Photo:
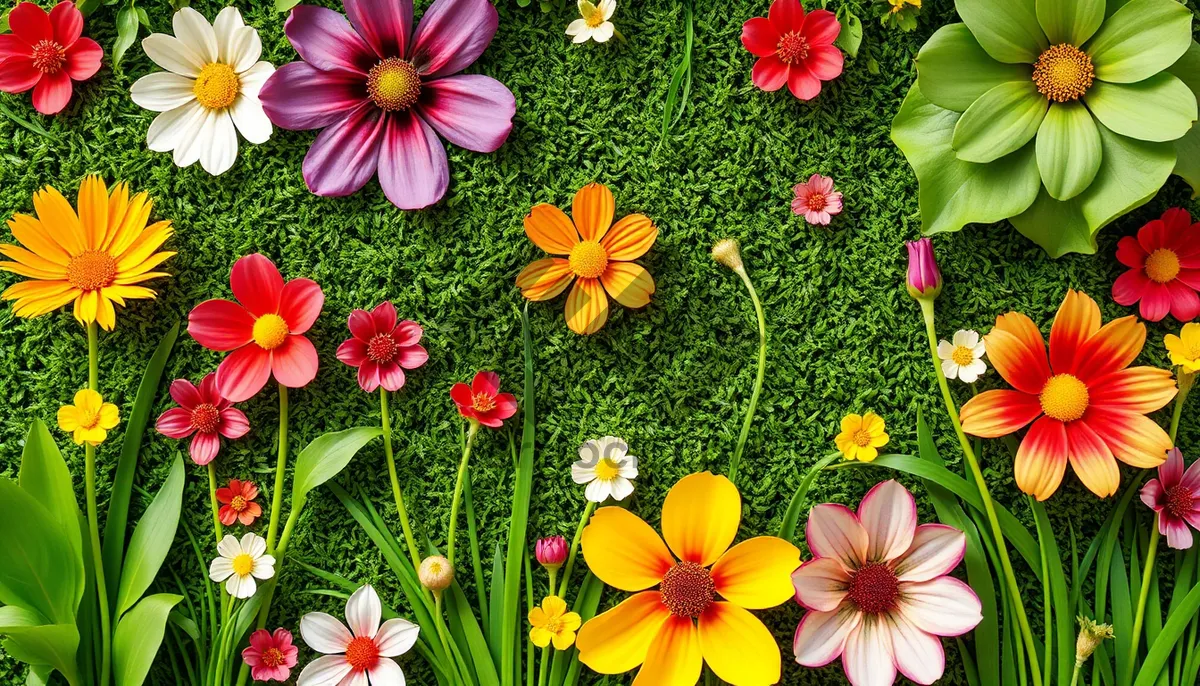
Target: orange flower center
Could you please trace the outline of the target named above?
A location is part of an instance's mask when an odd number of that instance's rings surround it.
[[[44,74],[57,74],[67,61],[65,48],[56,42],[49,40],[41,40],[33,46],[32,55],[33,67]]]
[[[965,366],[971,364],[974,360],[974,354],[973,349],[966,346],[957,346],[953,351],[951,355],[951,360],[956,364],[960,366]]]
[[[1094,80],[1094,68],[1090,57],[1078,48],[1066,43],[1052,46],[1043,52],[1035,63],[1032,77],[1039,91],[1050,100],[1057,102],[1068,102],[1077,100],[1087,92]]]
[[[397,347],[393,338],[386,334],[378,334],[369,341],[367,348],[367,354],[369,359],[377,363],[390,362],[395,356],[397,351]]]
[[[243,577],[250,574],[253,570],[254,566],[254,560],[248,553],[241,553],[233,558],[232,563],[233,570],[236,575]]]
[[[715,584],[709,571],[697,563],[684,561],[677,564],[664,575],[660,587],[661,600],[675,617],[698,618],[712,603],[715,596]]]
[[[96,427],[99,422],[99,411],[92,412],[80,407],[76,406],[77,421],[81,428],[86,429],[92,429]]]
[[[68,282],[73,286],[85,291],[94,291],[110,286],[115,278],[117,271],[117,264],[115,259],[104,251],[87,250],[71,258],[66,269]]]
[[[899,597],[898,580],[894,571],[886,564],[874,562],[865,565],[854,572],[849,583],[847,597],[865,614],[877,614],[889,612],[894,608]]]
[[[807,200],[806,205],[809,210],[814,211],[821,211],[825,209],[828,203],[826,195],[822,193],[813,193]]]
[[[620,471],[620,466],[613,459],[605,457],[600,460],[595,469],[596,478],[602,481],[608,481],[612,480],[618,476]]]
[[[1072,374],[1059,374],[1052,377],[1047,381],[1040,394],[1039,398],[1044,413],[1051,418],[1064,422],[1076,421],[1083,416],[1089,405],[1089,393],[1086,384]]]
[[[872,439],[872,436],[866,428],[860,427],[853,432],[852,439],[855,444],[860,447],[865,447],[869,446]]]
[[[569,255],[569,266],[579,277],[588,278],[597,278],[603,274],[608,265],[608,253],[597,241],[578,242],[572,249]]]
[[[289,333],[288,325],[283,318],[276,314],[265,314],[257,319],[253,327],[253,340],[261,347],[267,350],[276,349],[284,343]]]
[[[1167,490],[1165,509],[1171,514],[1177,517],[1181,518],[1192,513],[1195,502],[1195,497],[1192,491],[1181,484]]]
[[[407,110],[416,103],[421,91],[421,80],[416,68],[408,61],[398,58],[387,58],[372,67],[368,73],[367,88],[368,94],[377,106],[386,111],[396,112]]]
[[[473,395],[472,404],[473,409],[478,412],[488,412],[492,410],[496,407],[496,403],[494,397],[487,393],[478,393]]]
[[[237,495],[232,498],[229,507],[234,511],[239,513],[243,511],[247,508],[247,501],[245,497],[241,495]]]
[[[605,23],[604,14],[598,7],[593,7],[589,12],[585,12],[584,18],[588,27],[594,29]]]
[[[1172,250],[1164,248],[1160,248],[1153,251],[1146,260],[1144,266],[1145,272],[1148,278],[1157,283],[1167,283],[1176,278],[1180,271],[1180,263],[1177,253]]]
[[[212,433],[217,430],[219,423],[219,412],[214,405],[208,403],[204,403],[196,406],[192,411],[191,416],[191,424],[194,429],[201,433]]]
[[[241,81],[230,65],[218,63],[213,63],[204,67],[194,83],[193,92],[197,101],[206,108],[216,110],[223,109],[233,104],[240,91]]]
[[[347,661],[354,671],[362,671],[372,668],[376,663],[380,652],[372,639],[364,636],[354,638],[347,646],[345,655]]]
[[[809,44],[806,38],[797,32],[793,31],[785,34],[781,37],[777,47],[777,55],[785,64],[791,64],[802,61],[807,58],[810,50]]]
[[[285,664],[285,659],[281,650],[275,647],[270,647],[261,653],[260,659],[263,664],[268,667],[275,667]]]

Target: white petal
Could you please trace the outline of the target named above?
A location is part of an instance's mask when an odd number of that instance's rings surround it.
[[[142,47],[149,58],[157,65],[173,73],[194,78],[198,76],[203,68],[207,63],[191,49],[175,37],[165,34],[154,33],[142,40]]]
[[[158,152],[170,152],[183,142],[190,141],[202,126],[206,112],[205,108],[194,100],[178,108],[159,114],[150,125],[147,132],[147,144],[150,150]]]
[[[611,493],[610,482],[597,479],[589,483],[585,491],[585,497],[588,501],[598,503],[603,503]]]
[[[976,360],[965,367],[961,368],[959,372],[959,378],[966,383],[974,383],[987,369],[986,364],[979,360]]]
[[[860,624],[847,638],[842,658],[843,667],[849,681],[855,686],[892,686],[896,677],[896,669],[888,634],[877,616],[864,616]]]
[[[628,446],[626,442],[618,437],[610,436],[605,436],[598,441],[598,445],[601,459],[608,458],[614,461],[618,461],[626,456],[628,452]]]
[[[306,613],[301,619],[300,630],[302,638],[309,647],[318,652],[328,655],[343,653],[348,645],[354,638],[348,629],[339,620],[328,614],[320,612]]]
[[[857,514],[868,535],[867,560],[872,561],[891,561],[907,551],[911,545],[917,524],[916,504],[911,494],[898,481],[890,480],[877,485],[870,490],[860,503]]]
[[[262,53],[262,44],[258,32],[252,27],[246,26],[237,30],[232,37],[232,42],[230,47],[231,55],[227,63],[234,69],[235,73],[242,73],[258,62]]]
[[[273,129],[270,119],[266,116],[260,101],[256,98],[242,94],[238,96],[229,112],[237,129],[246,140],[253,144],[261,144],[266,142],[271,136]]]
[[[566,30],[566,34],[572,36],[578,36],[586,32],[588,28],[586,20],[581,18],[573,21],[569,24]]]
[[[221,10],[214,21],[213,26],[218,45],[218,60],[222,63],[231,65],[235,62],[233,58],[235,54],[231,49],[238,31],[246,26],[238,8],[229,6]]]
[[[986,353],[986,341],[980,340],[977,345],[973,346],[973,353],[976,358],[982,358]]]
[[[380,657],[373,668],[368,670],[369,679],[371,686],[405,686],[405,678],[403,672],[397,663],[389,658],[385,657]]]
[[[915,683],[929,685],[941,678],[945,665],[945,658],[940,639],[920,630],[900,614],[886,615],[886,624],[890,637],[895,664],[899,671]]]
[[[615,30],[615,26],[610,22],[606,21],[594,30],[592,37],[596,42],[601,43],[607,42],[614,34]]]
[[[226,586],[227,590],[232,597],[242,599],[252,597],[256,590],[256,583],[251,575],[242,576],[235,574],[227,579]]]
[[[957,330],[951,339],[954,347],[966,346],[971,347],[966,343],[968,332],[965,330]]]
[[[618,476],[610,482],[610,487],[613,498],[618,501],[623,500],[634,492],[634,487],[631,481],[621,476]]]
[[[197,11],[189,7],[184,7],[175,13],[173,20],[173,26],[175,37],[185,44],[197,56],[207,65],[218,61],[218,46],[215,32],[211,24]]]
[[[275,71],[275,67],[267,62],[257,62],[245,71],[239,74],[240,86],[240,93],[249,97],[257,98],[262,87],[266,81]]]
[[[194,90],[195,80],[169,72],[156,72],[143,77],[134,83],[131,89],[131,96],[134,102],[145,109],[157,112],[165,112],[182,106],[195,99]]]
[[[201,107],[203,115],[200,126],[193,128],[190,136],[185,136],[175,147],[173,155],[174,162],[179,168],[187,167],[199,161],[202,154],[212,143],[216,133],[217,117],[226,115],[220,112]]]
[[[959,365],[952,360],[947,359],[941,361],[941,369],[944,377],[948,379],[955,379],[959,372]]]
[[[966,334],[964,343],[965,347],[974,348],[980,343],[980,336],[975,330],[966,330],[965,333]]]
[[[264,580],[272,578],[275,574],[274,565],[275,560],[273,556],[265,556],[255,561],[251,571],[252,576],[258,579]]]
[[[940,524],[925,524],[917,527],[910,548],[894,561],[893,569],[899,580],[907,582],[924,582],[949,573],[957,566],[964,556],[966,547],[966,538],[962,532],[952,527]]]
[[[803,666],[812,667],[820,667],[830,663],[842,655],[847,637],[859,624],[863,615],[848,604],[835,611],[829,612],[817,612],[811,611],[805,614],[796,630],[793,648],[796,661]]]
[[[616,0],[602,0],[599,4],[599,8],[603,14],[604,21],[610,20],[614,13],[616,8]]]
[[[338,686],[368,686],[369,682],[366,670],[361,672],[353,672],[345,676],[338,684]]]
[[[638,469],[632,463],[627,462],[619,468],[618,475],[627,479],[633,479],[638,477]]]
[[[217,547],[218,552],[221,556],[232,559],[243,552],[242,547],[237,538],[227,533],[218,544]]]
[[[572,464],[572,479],[577,484],[584,484],[589,483],[596,478],[595,471],[595,464],[588,465],[585,461],[581,460]]]
[[[381,602],[378,595],[371,585],[367,584],[355,591],[348,600],[346,606],[346,615],[347,623],[354,636],[373,638],[379,629],[382,611]]]
[[[943,360],[947,360],[951,359],[955,349],[954,345],[942,339],[937,346],[937,353],[939,358]]]
[[[578,453],[581,463],[594,465],[599,462],[601,451],[600,441],[596,439],[585,441],[579,448]]]
[[[953,577],[946,576],[919,583],[900,583],[901,597],[899,609],[916,627],[928,633],[940,636],[957,636],[969,631],[982,621],[981,604],[975,592],[963,582]]]
[[[233,573],[232,561],[224,557],[218,557],[213,559],[210,565],[209,576],[211,580],[218,583],[223,581],[230,577]]]
[[[304,667],[297,681],[297,686],[336,686],[352,669],[343,655],[326,655],[315,660]]]
[[[230,169],[236,160],[238,147],[237,131],[229,112],[221,111],[215,113],[212,140],[201,151],[200,161],[203,168],[213,176],[219,175]],[[265,550],[265,542],[262,549]]]
[[[260,558],[266,551],[267,547],[265,539],[254,533],[246,533],[241,540],[241,549],[253,558]]]
[[[594,31],[589,27],[576,34],[573,39],[573,43],[578,44],[586,42],[591,39],[592,39]]]
[[[388,657],[395,657],[407,653],[415,644],[419,634],[419,628],[416,624],[400,618],[393,618],[383,623],[375,635],[374,640],[381,656]]]

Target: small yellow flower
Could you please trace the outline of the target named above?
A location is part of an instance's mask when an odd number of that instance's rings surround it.
[[[1167,334],[1164,339],[1165,347],[1169,351],[1172,364],[1179,366],[1188,373],[1195,373],[1200,371],[1200,323],[1186,323],[1182,328],[1180,335]]]
[[[885,424],[882,418],[872,412],[868,412],[864,415],[850,414],[844,417],[841,422],[841,432],[835,437],[835,443],[847,460],[857,460],[865,462],[873,461],[879,454],[878,448],[885,446],[890,439],[885,430]]]
[[[891,13],[898,13],[903,10],[907,6],[912,6],[917,8],[921,8],[921,0],[888,0],[891,5]]]
[[[99,393],[90,389],[84,389],[77,392],[74,397],[74,404],[60,407],[57,417],[59,428],[72,434],[76,444],[87,442],[94,446],[103,442],[107,436],[107,431],[116,427],[119,421],[118,409],[114,404],[105,402]]]
[[[569,648],[575,643],[576,631],[580,628],[582,621],[579,614],[568,611],[566,602],[560,597],[551,595],[544,598],[541,605],[530,610],[528,617],[531,624],[530,639],[538,648],[545,648],[553,641],[554,648],[561,651]]]

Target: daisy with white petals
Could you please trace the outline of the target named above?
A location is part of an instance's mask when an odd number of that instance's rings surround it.
[[[566,30],[566,34],[573,37],[573,42],[577,44],[592,40],[601,43],[607,42],[616,32],[614,24],[610,21],[616,9],[616,0],[600,0],[598,5],[594,4],[589,0],[578,0],[578,7],[581,17],[571,22]]]
[[[138,80],[132,87],[132,99],[141,107],[160,113],[149,127],[147,139],[148,148],[157,152],[174,152],[174,163],[184,168],[198,161],[209,174],[220,175],[234,164],[238,150],[238,131],[251,144],[260,144],[269,140],[273,129],[258,98],[260,88],[276,69],[269,62],[259,61],[263,46],[256,30],[244,24],[241,14],[235,7],[225,7],[212,25],[196,10],[186,7],[175,13],[173,20],[174,36],[156,33],[143,40],[142,45],[148,57],[167,71],[150,74]]]
[[[589,440],[579,448],[580,459],[572,465],[572,478],[576,484],[587,484],[585,495],[587,500],[596,503],[602,503],[610,496],[615,500],[620,501],[632,494],[634,488],[632,480],[638,476],[637,458],[628,454],[628,444],[621,439],[611,436],[606,436],[598,440]]]
[[[371,585],[364,585],[351,595],[346,604],[346,618],[349,628],[331,615],[318,612],[308,613],[301,618],[300,631],[307,646],[324,655],[304,667],[296,686],[337,686],[341,684],[356,686],[405,686],[405,677],[399,665],[392,659],[409,651],[418,639],[419,626],[397,617],[381,624],[382,612],[381,600]]]
[[[266,554],[267,545],[263,538],[253,533],[247,533],[239,540],[231,535],[226,535],[217,546],[219,556],[211,562],[209,576],[215,582],[225,582],[227,591],[233,598],[250,598],[255,594],[257,587],[255,579],[266,580],[274,576],[275,557]]]
[[[988,369],[982,359],[986,351],[986,345],[978,333],[972,330],[959,330],[954,335],[951,343],[941,339],[938,345],[937,354],[942,361],[941,366],[943,374],[948,380],[957,378],[966,383],[973,383]]]

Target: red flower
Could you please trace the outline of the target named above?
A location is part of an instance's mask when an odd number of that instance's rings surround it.
[[[20,93],[33,89],[33,104],[36,110],[47,115],[57,114],[68,104],[73,92],[72,81],[84,81],[92,77],[101,67],[102,49],[93,39],[81,37],[85,19],[73,2],[65,1],[55,6],[49,14],[32,2],[20,2],[7,17],[13,33],[0,35],[0,92]]]
[[[189,334],[204,347],[217,351],[233,351],[220,365],[216,373],[217,386],[224,397],[234,402],[246,400],[258,393],[272,376],[283,386],[294,388],[303,387],[314,379],[318,368],[318,357],[314,345],[303,336],[313,325],[322,309],[324,296],[318,284],[309,279],[295,279],[285,284],[275,264],[260,254],[252,254],[238,260],[233,267],[230,280],[232,291],[238,302],[215,299],[198,304],[189,315]]]
[[[1119,241],[1116,255],[1118,260],[1130,269],[1113,283],[1112,296],[1118,304],[1129,306],[1140,301],[1140,313],[1143,319],[1158,322],[1169,313],[1181,322],[1190,321],[1200,315],[1200,297],[1196,292],[1200,287],[1200,223],[1192,224],[1189,212],[1181,208],[1173,208],[1166,211],[1161,217],[1146,224],[1138,231],[1137,238],[1126,236]]]
[[[840,50],[833,44],[840,32],[840,25],[834,13],[822,9],[806,14],[800,0],[773,0],[767,18],[759,17],[753,18],[744,23],[741,39],[744,47],[759,58],[752,71],[752,82],[764,91],[776,91],[786,83],[794,96],[802,100],[810,100],[820,93],[822,81],[830,81],[842,73],[844,59]]]
[[[240,481],[236,479],[229,480],[228,487],[216,489],[215,494],[218,501],[223,504],[218,513],[221,523],[227,526],[233,525],[235,521],[239,521],[245,526],[250,526],[262,513],[261,507],[253,501],[259,493],[258,489],[252,481]]]
[[[271,633],[264,629],[258,629],[249,636],[249,645],[241,652],[244,663],[251,668],[251,676],[256,681],[286,681],[290,676],[290,671],[297,663],[298,649],[293,643],[293,635],[282,627]]]
[[[509,393],[499,393],[500,379],[494,372],[482,371],[476,374],[471,385],[458,383],[451,389],[450,394],[462,416],[490,428],[500,428],[504,420],[514,415],[518,407],[515,397]]]
[[[215,373],[210,373],[203,379],[199,388],[184,379],[177,379],[171,385],[169,390],[172,397],[179,406],[166,411],[157,420],[156,427],[159,432],[171,438],[178,439],[193,436],[189,451],[194,462],[199,465],[206,465],[216,457],[220,448],[220,435],[234,440],[245,435],[250,427],[245,414],[236,408],[218,392]]]
[[[348,326],[354,337],[345,341],[337,350],[337,358],[349,366],[358,368],[358,382],[363,391],[372,392],[382,385],[387,391],[396,391],[403,387],[405,380],[404,369],[416,369],[428,361],[428,352],[418,344],[423,334],[423,329],[413,321],[407,320],[397,323],[397,313],[392,303],[384,301],[370,312],[360,309],[354,310],[348,318]]]

